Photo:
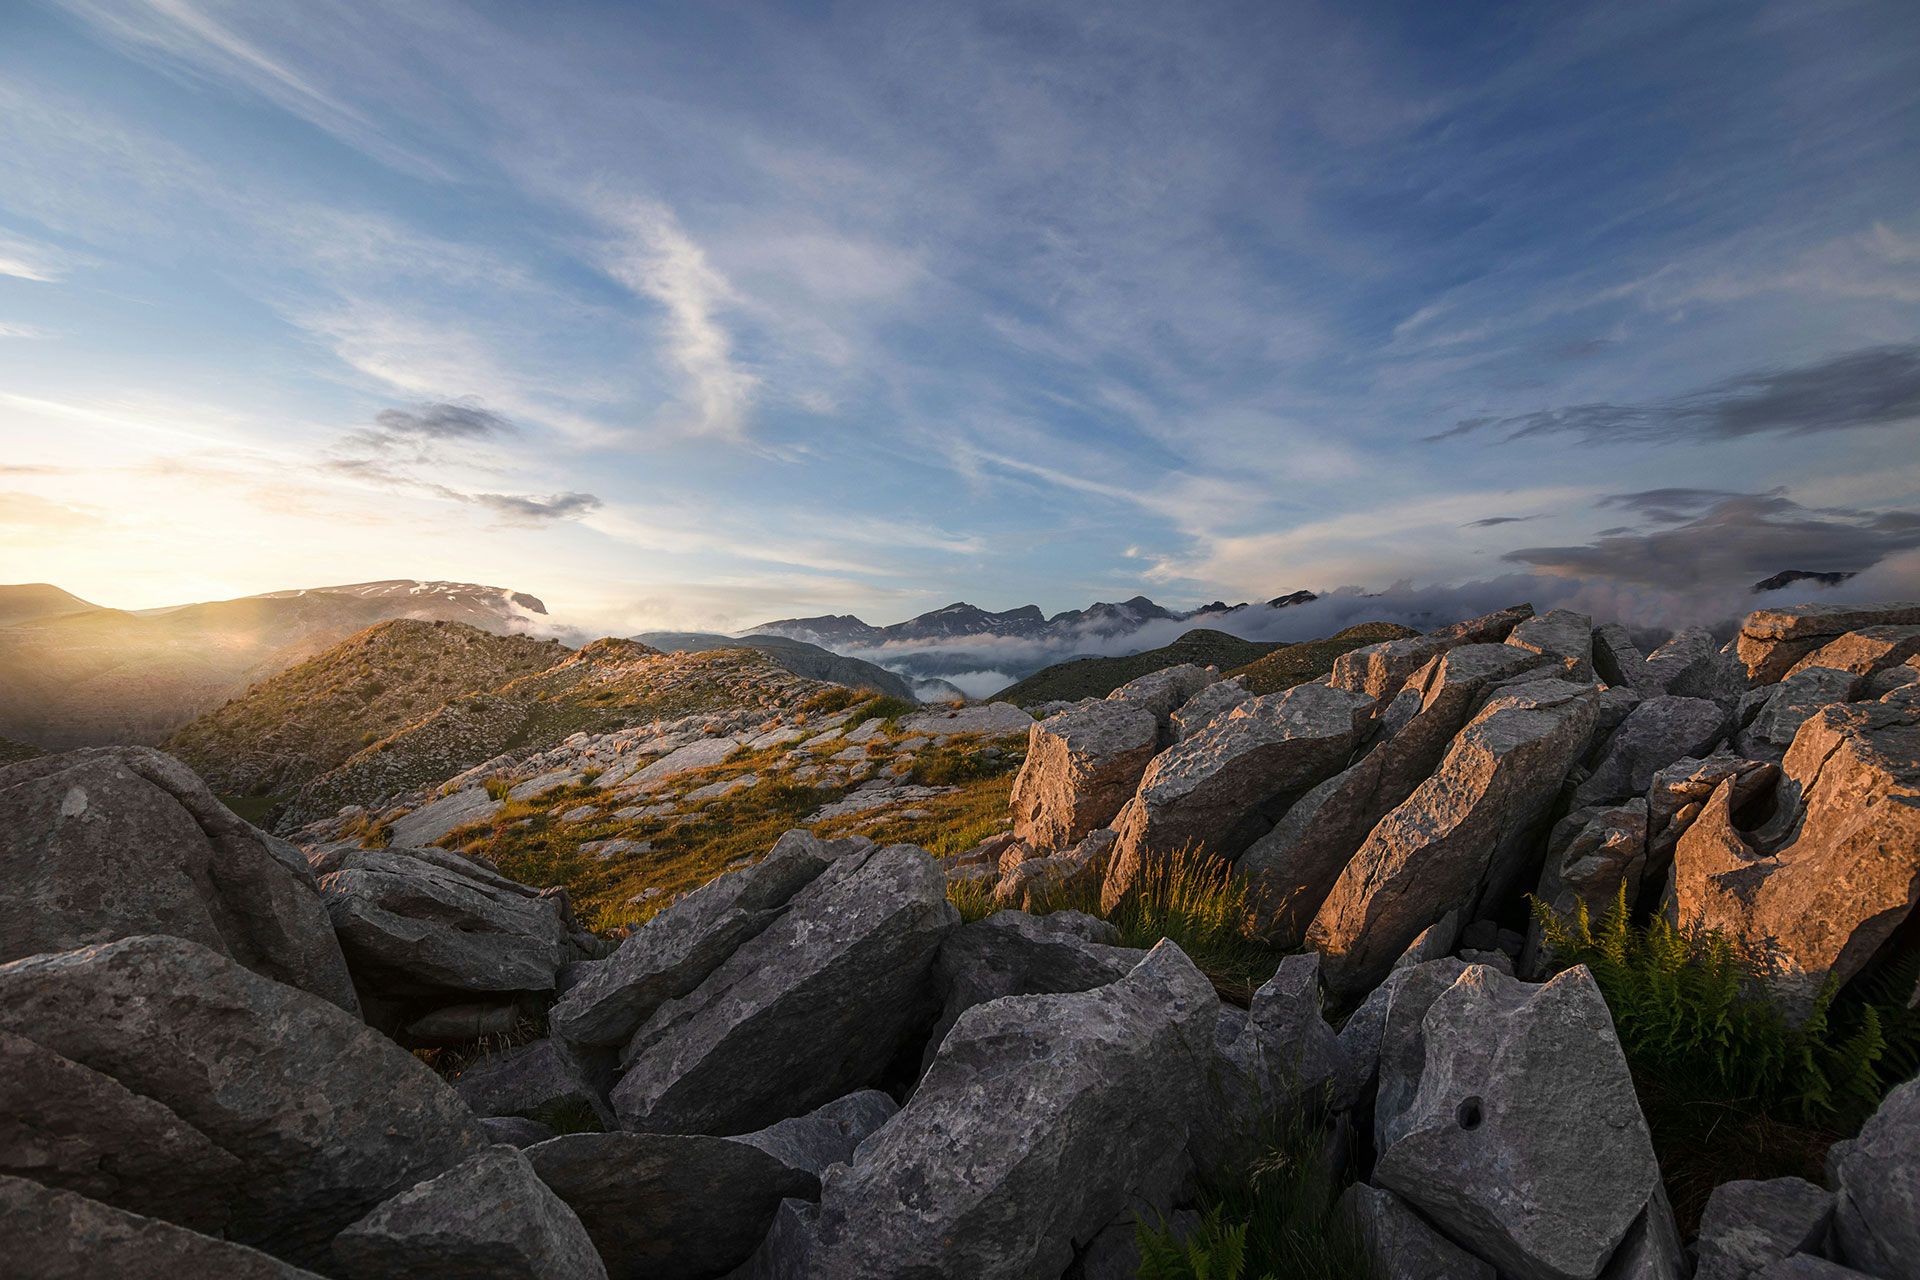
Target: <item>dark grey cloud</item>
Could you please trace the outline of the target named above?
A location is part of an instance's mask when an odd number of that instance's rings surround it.
[[[1894,426],[1920,420],[1920,344],[1899,344],[1857,350],[1797,368],[1754,371],[1676,398],[1637,405],[1602,403],[1567,406],[1518,415],[1463,419],[1450,429],[1424,438],[1430,443],[1480,432],[1498,432],[1503,442],[1548,435],[1573,435],[1589,443],[1636,440],[1689,442],[1723,440],[1766,434],[1806,435],[1857,428]]]
[[[491,509],[507,523],[529,525],[576,518],[588,514],[604,505],[601,499],[589,493],[570,492],[541,498],[519,495],[484,493],[461,495],[461,499]]]
[[[515,433],[514,425],[503,417],[472,404],[453,402],[434,402],[416,405],[411,410],[393,409],[382,410],[375,415],[374,422],[387,433],[427,439],[451,440],[487,438]]]
[[[1536,514],[1526,516],[1493,516],[1469,522],[1462,526],[1468,528],[1488,528],[1512,523],[1525,522],[1539,518]]]
[[[1786,488],[1780,487],[1757,494],[1715,489],[1669,487],[1626,493],[1605,495],[1594,504],[1598,507],[1626,510],[1646,520],[1668,523],[1679,523],[1696,516],[1723,501],[1738,498],[1778,497],[1786,494]]]
[[[1920,513],[1904,511],[1876,512],[1843,508],[1806,509],[1778,492],[1723,496],[1692,516],[1676,518],[1674,512],[1653,502],[1642,508],[1652,518],[1672,525],[1654,530],[1611,530],[1584,545],[1523,548],[1507,553],[1504,559],[1557,574],[1672,589],[1718,589],[1763,578],[1787,568],[1827,572],[1864,570],[1897,553],[1920,548]]]

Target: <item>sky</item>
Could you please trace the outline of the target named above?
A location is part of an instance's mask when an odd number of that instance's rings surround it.
[[[1726,609],[1779,569],[1862,571],[1873,591],[1920,593],[1920,8],[1909,0],[1767,3],[790,4],[358,3],[353,0],[16,0],[0,5],[0,581],[51,581],[100,604],[135,608],[396,576],[489,583],[539,595],[555,616],[594,630],[741,629],[780,616],[851,612],[883,624],[953,601],[1054,611],[1145,593],[1173,608],[1315,590],[1545,594],[1642,624]]]

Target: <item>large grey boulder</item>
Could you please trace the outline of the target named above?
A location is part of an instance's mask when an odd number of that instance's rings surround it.
[[[565,1135],[527,1148],[523,1153],[540,1179],[574,1211],[613,1280],[707,1280],[745,1262],[765,1236],[784,1197],[818,1198],[819,1178],[747,1143],[709,1136],[610,1132]]]
[[[1664,692],[1664,688],[1655,688],[1645,668],[1645,655],[1633,641],[1627,629],[1619,623],[1610,622],[1597,625],[1591,634],[1592,659],[1596,676],[1610,686],[1631,688],[1643,694]]]
[[[1594,1280],[1659,1191],[1659,1169],[1606,1002],[1584,966],[1566,971],[1544,986],[1532,986],[1475,965],[1435,1000],[1423,1019],[1424,1056],[1419,1085],[1399,1137],[1381,1153],[1372,1180],[1406,1199],[1451,1237],[1517,1280]]]
[[[424,1275],[451,1280],[607,1280],[607,1271],[576,1214],[535,1175],[525,1154],[513,1147],[496,1144],[442,1174],[391,1197],[335,1237],[332,1245],[342,1280],[406,1280]]]
[[[1506,638],[1505,643],[1537,654],[1568,679],[1584,683],[1594,678],[1592,621],[1589,616],[1564,609],[1555,609],[1544,615],[1528,619],[1518,624]]]
[[[1786,1177],[1766,1181],[1736,1180],[1713,1189],[1699,1222],[1697,1280],[1749,1280],[1767,1267],[1798,1252],[1820,1252],[1828,1230],[1834,1204],[1834,1194],[1799,1178]]]
[[[1692,1273],[1691,1261],[1680,1236],[1676,1220],[1663,1188],[1658,1185],[1646,1208],[1628,1231],[1598,1280],[1688,1280]]]
[[[1576,806],[1596,805],[1636,796],[1644,796],[1658,772],[1683,758],[1706,756],[1729,730],[1729,719],[1721,704],[1705,699],[1658,696],[1644,699],[1633,708],[1606,741],[1605,751],[1592,773],[1575,787],[1573,802]]]
[[[1379,820],[1404,801],[1433,773],[1454,738],[1495,686],[1540,665],[1540,655],[1508,645],[1467,644],[1439,655],[1409,677],[1399,697],[1411,700],[1406,719],[1356,763],[1316,787],[1294,804],[1273,828],[1242,854],[1235,867],[1249,881],[1253,908],[1252,930],[1271,946],[1295,948],[1343,870]]]
[[[394,998],[552,990],[558,967],[577,958],[571,912],[563,898],[516,884],[444,850],[351,850],[319,882],[338,936],[360,989]]]
[[[1835,1144],[1827,1157],[1828,1182],[1836,1194],[1833,1223],[1834,1238],[1840,1258],[1855,1268],[1886,1280],[1916,1280],[1920,1275],[1920,1078],[1894,1088],[1855,1139]]]
[[[1503,688],[1458,735],[1434,775],[1378,823],[1339,878],[1308,931],[1308,942],[1324,956],[1327,984],[1339,994],[1356,997],[1375,987],[1415,938],[1450,909],[1460,909],[1462,919],[1476,919],[1481,905],[1512,891],[1527,872],[1538,829],[1570,765],[1585,746],[1594,721],[1595,687],[1544,679]]]
[[[903,845],[841,857],[796,896],[781,918],[744,943],[692,993],[662,1003],[636,1032],[622,1055],[628,1069],[613,1093],[614,1106],[626,1128],[657,1132],[738,1134],[762,1127],[874,1082],[914,1026],[926,1026],[934,1012],[930,970],[940,945],[959,924],[959,914],[946,897],[946,873],[923,850]]]
[[[217,1232],[226,1225],[228,1204],[244,1171],[240,1161],[160,1103],[131,1091],[119,1082],[11,1032],[0,1032],[0,1174],[20,1176],[76,1192],[133,1213],[162,1218],[199,1231]]]
[[[775,1157],[789,1168],[823,1176],[830,1165],[851,1163],[858,1146],[898,1113],[898,1104],[886,1093],[869,1088],[828,1103],[803,1116],[789,1118],[755,1132],[725,1140],[749,1145]]]
[[[1367,645],[1337,657],[1329,678],[1333,687],[1363,693],[1385,704],[1391,700],[1410,676],[1439,654],[1466,644],[1498,644],[1504,642],[1517,626],[1534,615],[1531,605],[1520,605],[1497,613],[1451,625],[1425,635]]]
[[[1896,602],[1858,605],[1809,605],[1754,611],[1743,620],[1737,642],[1739,659],[1746,666],[1752,685],[1777,683],[1804,657],[1844,634],[1875,626],[1920,626],[1920,603]]]
[[[1650,696],[1661,694],[1726,702],[1745,690],[1745,672],[1731,653],[1722,649],[1706,628],[1696,626],[1681,630],[1647,657],[1647,686],[1640,690]]]
[[[1413,1122],[1410,1113],[1421,1081],[1426,1055],[1424,1019],[1431,1007],[1470,967],[1465,961],[1449,956],[1395,968],[1349,1019],[1340,1037],[1349,1058],[1373,1060],[1378,1078],[1374,1112],[1376,1150],[1384,1151],[1409,1131]]]
[[[1648,790],[1646,882],[1664,884],[1678,840],[1698,817],[1720,783],[1733,777],[1732,808],[1737,811],[1773,788],[1779,777],[1779,766],[1770,762],[1749,760],[1723,751],[1705,759],[1681,759],[1658,772]]]
[[[1781,682],[1771,690],[1766,700],[1739,738],[1740,754],[1777,761],[1791,745],[1801,725],[1825,706],[1849,702],[1860,688],[1864,678],[1854,673],[1818,667],[1805,667]]]
[[[1122,702],[1149,712],[1155,717],[1162,745],[1174,741],[1175,731],[1172,717],[1194,697],[1219,679],[1217,669],[1191,664],[1181,664],[1150,673],[1124,684],[1108,695],[1108,701]]]
[[[296,847],[252,827],[228,811],[185,764],[152,748],[112,746],[39,757],[0,768],[0,880],[8,889],[0,910],[0,961],[82,947],[142,934],[168,934],[198,942],[267,977],[311,992],[354,1014],[360,1012],[345,962],[313,876]]]
[[[1164,1214],[1187,1175],[1185,1147],[1219,1003],[1210,984],[1175,945],[1163,941],[1124,979],[1088,992],[1004,998],[970,1010],[957,1022],[907,1106],[860,1148],[855,1164],[828,1169],[814,1231],[810,1274],[845,1280],[907,1276],[960,1278],[1057,1276],[1072,1262],[1075,1248],[1141,1205]]]
[[[1901,664],[1920,654],[1920,625],[1890,626],[1883,625],[1858,629],[1831,641],[1804,657],[1788,674],[1788,679],[1802,669],[1813,667],[1841,670],[1864,676]]]
[[[801,829],[785,833],[764,858],[750,867],[716,878],[655,915],[550,1009],[549,1025],[555,1037],[586,1046],[623,1045],[664,1001],[688,995],[744,943],[776,920],[793,897],[839,857],[873,847],[863,837],[826,842]]]
[[[1377,1275],[1392,1280],[1496,1280],[1496,1269],[1439,1234],[1392,1192],[1357,1182],[1343,1193],[1337,1210],[1354,1225]]]
[[[966,1010],[1004,996],[1085,991],[1123,978],[1147,953],[1117,946],[1118,932],[1112,925],[1077,911],[1061,911],[1038,917],[1016,910],[1004,910],[955,930],[941,945],[933,970],[933,984],[942,1006],[925,1054],[930,1062],[947,1032]]]
[[[1562,921],[1573,918],[1583,905],[1595,929],[1624,892],[1626,907],[1631,912],[1640,896],[1647,859],[1647,800],[1637,797],[1622,803],[1576,809],[1556,823],[1549,837],[1547,857],[1536,894]],[[1542,926],[1537,919],[1530,921],[1527,942],[1521,958],[1521,972],[1537,975],[1545,961]]]
[[[1264,832],[1263,807],[1284,803],[1342,769],[1367,727],[1376,704],[1371,697],[1316,684],[1308,684],[1246,702],[1195,735],[1155,757],[1144,774],[1138,792],[1112,824],[1119,834],[1103,891],[1103,903],[1110,911],[1145,868],[1182,849],[1233,857]]]
[[[1920,901],[1920,706],[1880,702],[1828,707],[1806,721],[1786,756],[1771,818],[1753,832],[1740,829],[1734,804],[1737,777],[1723,780],[1677,845],[1667,914],[1675,924],[1718,930],[1763,966],[1763,982],[1794,1019],[1805,1017],[1829,979],[1843,983],[1859,973]]]
[[[1132,796],[1160,741],[1160,724],[1153,711],[1140,704],[1115,698],[1074,708],[1035,723],[1030,732],[1027,757],[1013,785],[1010,801],[1014,835],[1038,850],[1064,849],[1111,821]]]
[[[319,1276],[246,1246],[213,1238],[172,1224],[105,1205],[69,1191],[47,1187],[28,1180],[0,1175],[0,1239],[4,1240],[7,1273],[28,1280],[213,1280],[322,1280]]]
[[[1195,735],[1215,720],[1255,697],[1241,678],[1215,681],[1196,693],[1171,714],[1170,721],[1173,741],[1182,741]]]
[[[473,1115],[425,1064],[361,1021],[316,996],[264,978],[196,942],[146,935],[70,952],[30,957],[0,967],[0,1030],[11,1031],[164,1107],[241,1162],[244,1175],[232,1196],[228,1236],[297,1262],[319,1262],[335,1232],[402,1187],[438,1173],[487,1144]],[[190,1169],[176,1172],[187,1195]],[[222,1173],[213,1192],[229,1189]]]

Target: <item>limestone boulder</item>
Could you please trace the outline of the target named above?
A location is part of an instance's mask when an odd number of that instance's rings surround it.
[[[963,1014],[905,1108],[860,1148],[855,1163],[828,1169],[813,1230],[808,1274],[854,1280],[908,1275],[976,1280],[1059,1275],[1074,1259],[1075,1246],[1142,1206],[1165,1213],[1188,1176],[1184,1152],[1219,1003],[1210,984],[1174,944],[1163,941],[1122,980],[1082,993],[1004,997]]]
[[[1777,764],[1751,760],[1723,752],[1704,759],[1682,759],[1659,771],[1648,791],[1646,883],[1664,884],[1671,865],[1673,852],[1681,836],[1703,810],[1719,783],[1733,777],[1732,807],[1736,813],[1758,797],[1771,792],[1780,774]]]
[[[859,1091],[828,1103],[803,1116],[789,1118],[761,1130],[726,1140],[750,1145],[775,1157],[789,1168],[823,1176],[830,1165],[851,1163],[858,1147],[899,1111],[891,1095],[872,1089]]]
[[[1920,625],[1880,625],[1856,630],[1829,641],[1800,660],[1788,674],[1789,678],[1800,670],[1813,667],[1845,671],[1864,677],[1901,664],[1920,654]]]
[[[1365,694],[1385,704],[1397,694],[1407,678],[1438,655],[1465,644],[1498,644],[1504,642],[1517,626],[1534,615],[1531,606],[1523,605],[1446,627],[1424,635],[1369,645],[1337,657],[1331,675],[1331,686]]]
[[[1718,645],[1709,630],[1701,627],[1689,627],[1679,632],[1648,656],[1646,672],[1648,687],[1640,690],[1650,696],[1661,695],[1710,699],[1723,703],[1736,698],[1746,689],[1746,673],[1733,652]]]
[[[390,844],[398,847],[412,848],[436,844],[457,829],[492,818],[504,805],[505,801],[492,797],[482,785],[460,789],[409,812],[392,823]]]
[[[1121,686],[1108,695],[1108,701],[1122,702],[1147,711],[1155,717],[1163,746],[1175,738],[1173,718],[1190,700],[1219,679],[1218,669],[1191,664],[1181,664],[1148,674]]]
[[[1549,837],[1547,857],[1536,894],[1561,920],[1573,918],[1583,906],[1595,928],[1624,892],[1627,909],[1632,912],[1640,896],[1647,857],[1647,800],[1638,796],[1621,804],[1576,809],[1555,824]],[[1523,973],[1539,974],[1545,962],[1541,924],[1531,920],[1520,967]]]
[[[1707,756],[1731,728],[1728,715],[1719,703],[1706,699],[1658,696],[1638,702],[1613,732],[1600,759],[1590,775],[1576,786],[1572,802],[1577,806],[1595,805],[1645,795],[1658,772],[1680,759]]]
[[[246,1246],[203,1235],[183,1227],[102,1204],[75,1193],[0,1174],[0,1236],[4,1236],[7,1273],[34,1280],[181,1280],[322,1280],[318,1275]]]
[[[1081,895],[1099,894],[1118,834],[1104,828],[1091,832],[1072,848],[1046,856],[1022,859],[1001,877],[993,892],[994,906],[1042,912],[1062,900],[1075,900]]]
[[[794,896],[838,858],[873,847],[861,837],[828,842],[802,830],[787,831],[759,863],[716,878],[653,916],[549,1011],[549,1026],[556,1037],[580,1046],[622,1046],[664,1001],[688,995],[744,943],[776,920]]]
[[[1740,754],[1753,757],[1777,760],[1788,750],[1801,726],[1812,716],[1826,706],[1846,703],[1854,697],[1864,680],[1855,673],[1808,666],[1774,686],[1739,739]]]
[[[1858,605],[1807,605],[1755,611],[1742,620],[1737,651],[1753,686],[1779,682],[1802,658],[1845,634],[1871,627],[1920,625],[1920,603],[1896,602]]]
[[[1466,644],[1436,657],[1408,678],[1399,699],[1414,698],[1413,709],[1391,735],[1376,743],[1362,759],[1315,788],[1291,807],[1272,830],[1249,847],[1235,865],[1251,887],[1254,931],[1272,946],[1295,948],[1343,870],[1379,820],[1408,798],[1434,772],[1454,738],[1495,686],[1541,665],[1540,655],[1508,645]]]
[[[1569,679],[1584,683],[1593,681],[1592,618],[1569,610],[1555,609],[1544,615],[1528,619],[1518,624],[1506,638],[1505,643],[1540,655],[1544,662]]]
[[[941,945],[960,921],[946,897],[946,873],[923,850],[903,845],[842,856],[799,892],[779,919],[742,945],[692,992],[663,1002],[636,1031],[621,1055],[627,1069],[612,1096],[623,1125],[641,1131],[730,1134],[755,1130],[872,1083],[897,1052],[909,1031],[930,1024],[935,1011],[930,969]]]
[[[152,748],[112,746],[39,757],[0,767],[0,880],[8,889],[0,908],[0,961],[78,948],[143,934],[167,934],[198,942],[269,978],[307,990],[357,1015],[360,1009],[320,891],[299,850],[232,815],[185,764]]]
[[[224,1168],[213,1168],[207,1194],[228,1196],[227,1237],[302,1264],[323,1263],[331,1236],[394,1192],[463,1160],[488,1141],[470,1112],[427,1066],[377,1031],[323,999],[260,976],[201,944],[165,936],[143,936],[74,951],[25,958],[0,967],[0,1030],[9,1031],[156,1104],[241,1162],[242,1176],[234,1191]],[[175,1170],[178,1196],[192,1194],[194,1167],[185,1164]]]
[[[1775,1263],[1801,1252],[1820,1252],[1827,1235],[1834,1204],[1833,1193],[1798,1178],[1788,1177],[1764,1181],[1736,1180],[1713,1189],[1699,1223],[1697,1280],[1748,1280]]]
[[[1093,830],[1106,826],[1131,798],[1160,743],[1160,722],[1149,706],[1112,697],[1035,722],[1030,732],[1027,758],[1015,780],[1010,801],[1014,835],[1037,849],[1052,850],[1071,847]]]
[[[557,1106],[585,1106],[600,1114],[604,1105],[598,1090],[578,1064],[551,1037],[485,1054],[471,1062],[452,1082],[453,1089],[478,1117],[508,1116],[548,1110]]]
[[[1833,1226],[1838,1257],[1851,1266],[1885,1280],[1916,1280],[1920,1275],[1920,1078],[1906,1082],[1891,1091],[1855,1139],[1833,1145],[1827,1160],[1828,1182],[1836,1193]]]
[[[1060,911],[1037,917],[1018,910],[1004,910],[955,930],[941,946],[933,970],[933,983],[941,1003],[941,1013],[925,1052],[929,1063],[949,1029],[969,1009],[1005,996],[1085,991],[1122,979],[1146,953],[1118,946],[1118,930],[1106,922],[1077,911]]]
[[[1392,1192],[1357,1182],[1343,1193],[1338,1209],[1354,1226],[1378,1275],[1399,1280],[1496,1280],[1496,1269],[1441,1235]]]
[[[443,1173],[393,1196],[336,1235],[332,1246],[342,1280],[407,1280],[421,1276],[484,1276],[501,1280],[606,1280],[608,1273],[576,1214],[537,1177],[526,1156],[513,1146],[495,1144]]]
[[[1255,697],[1239,677],[1210,684],[1195,694],[1171,714],[1170,721],[1173,741],[1182,741],[1194,736],[1215,720]]]
[[[1554,679],[1506,686],[1455,738],[1435,773],[1376,825],[1341,875],[1308,930],[1308,942],[1323,955],[1327,984],[1339,994],[1356,998],[1375,987],[1416,937],[1450,909],[1459,909],[1466,920],[1478,917],[1480,906],[1516,889],[1532,866],[1538,831],[1571,763],[1585,747],[1594,719],[1597,689]]]
[[[1800,1253],[1773,1264],[1757,1274],[1756,1280],[1867,1280],[1867,1274],[1838,1264],[1816,1255]]]
[[[1858,973],[1908,916],[1920,894],[1920,706],[1880,702],[1827,707],[1806,721],[1786,756],[1771,818],[1751,832],[1740,828],[1733,776],[1722,781],[1677,845],[1667,914],[1676,923],[1718,930],[1764,965],[1763,981],[1794,1018],[1806,1016],[1828,978],[1844,983]]]
[[[1577,967],[1536,988],[1478,965],[1467,970],[1427,1011],[1423,1020],[1424,1054],[1418,1088],[1401,1126],[1401,1135],[1380,1154],[1372,1180],[1408,1201],[1447,1234],[1508,1276],[1533,1280],[1590,1280],[1600,1274],[1660,1189],[1660,1172],[1605,999],[1584,967]]]
[[[1663,688],[1656,688],[1645,668],[1646,656],[1635,643],[1626,627],[1618,623],[1610,622],[1594,627],[1591,638],[1592,656],[1596,675],[1610,686],[1631,688],[1644,694],[1665,692]]]
[[[1110,911],[1143,869],[1183,849],[1227,858],[1239,854],[1270,826],[1269,807],[1281,813],[1291,800],[1342,769],[1369,726],[1375,703],[1371,697],[1315,683],[1245,702],[1195,736],[1156,756],[1145,772],[1138,791],[1112,825],[1119,834],[1103,891],[1103,903]]]
[[[1407,1132],[1411,1125],[1409,1114],[1419,1087],[1426,1052],[1424,1022],[1427,1011],[1471,966],[1449,955],[1396,968],[1366,999],[1341,1031],[1340,1040],[1350,1059],[1372,1061],[1377,1079],[1374,1114],[1376,1150],[1384,1151]]]

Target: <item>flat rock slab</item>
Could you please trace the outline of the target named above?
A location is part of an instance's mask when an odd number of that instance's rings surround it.
[[[687,772],[723,763],[741,744],[731,737],[714,737],[700,740],[681,747],[636,772],[629,780],[631,784],[644,785],[654,783]]]
[[[901,732],[939,738],[975,734],[991,737],[1027,732],[1034,721],[1028,712],[1010,703],[996,702],[990,704],[961,707],[957,709],[925,711],[903,718],[900,722]]]
[[[456,829],[492,818],[504,805],[504,801],[492,798],[484,788],[474,787],[461,790],[436,800],[396,820],[392,826],[391,845],[408,848],[436,844]]]

